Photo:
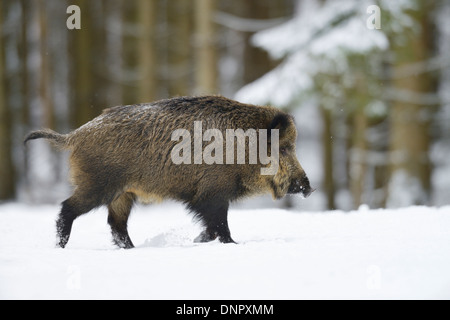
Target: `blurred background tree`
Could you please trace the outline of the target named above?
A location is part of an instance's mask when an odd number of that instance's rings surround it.
[[[303,108],[311,104],[320,111],[322,130],[320,143],[322,151],[322,188],[327,208],[355,208],[364,203],[372,207],[420,205],[445,203],[441,190],[448,190],[449,182],[436,177],[436,171],[450,174],[448,163],[442,163],[443,153],[448,155],[449,149],[438,141],[448,141],[448,95],[443,94],[449,90],[448,76],[450,69],[450,62],[448,53],[449,31],[448,21],[442,17],[449,12],[449,4],[443,1],[325,1],[301,1],[296,16],[286,23],[254,35],[253,43],[269,52],[274,59],[282,59],[282,64],[258,80],[242,88],[236,95],[238,99],[258,103],[269,103],[292,110],[300,118],[304,112]],[[381,29],[367,27],[368,14],[367,8],[375,3],[380,9]],[[440,154],[433,161],[433,154]]]
[[[58,202],[69,192],[66,153],[54,152],[46,141],[36,141],[24,148],[21,140],[31,130],[46,127],[62,132],[67,132],[85,123],[101,113],[102,109],[116,105],[146,102],[175,96],[201,94],[219,94],[254,104],[269,104],[290,110],[296,117],[300,135],[298,149],[300,161],[318,190],[308,201],[301,202],[292,197],[279,204],[313,210],[329,208],[351,209],[363,204],[377,207],[419,204],[440,205],[449,201],[450,175],[450,25],[450,4],[443,0],[370,1],[270,0],[107,0],[92,1],[82,0],[2,0],[0,4],[0,200],[13,199],[31,202]],[[67,6],[75,4],[81,9],[81,30],[66,28]],[[367,8],[374,3],[380,7],[381,29],[367,28]],[[251,206],[263,206],[267,198],[258,198]]]

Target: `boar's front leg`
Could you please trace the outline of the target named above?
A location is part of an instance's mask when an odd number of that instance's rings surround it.
[[[216,201],[213,199],[208,199],[207,201],[203,201],[198,203],[189,205],[190,210],[201,220],[205,228],[194,240],[194,242],[207,242],[212,241],[218,238],[221,243],[236,243],[231,237],[227,219],[228,207],[229,207],[228,203],[220,200]]]

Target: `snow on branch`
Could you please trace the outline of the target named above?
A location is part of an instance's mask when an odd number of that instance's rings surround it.
[[[238,100],[260,103],[270,103],[282,107],[286,107],[306,92],[313,89],[315,76],[319,73],[323,74],[344,73],[348,72],[349,60],[353,54],[366,54],[370,52],[386,50],[389,45],[387,37],[382,30],[370,30],[366,25],[367,16],[364,4],[357,1],[328,1],[322,6],[317,6],[317,2],[313,1],[306,2],[316,7],[299,9],[299,14],[289,21],[279,26],[258,33],[252,38],[255,45],[264,49],[275,59],[284,58],[283,62],[276,68],[259,79],[239,90],[236,96]]]

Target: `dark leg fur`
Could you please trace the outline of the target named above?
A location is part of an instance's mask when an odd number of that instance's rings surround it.
[[[218,236],[220,242],[225,243],[236,243],[231,237],[227,219],[228,207],[228,203],[225,203],[218,201],[209,200],[208,202],[203,202],[188,206],[202,222],[206,229],[200,233],[200,235],[195,238],[194,242],[207,242],[215,240]]]
[[[69,239],[73,223],[74,220],[81,215],[88,212],[98,206],[101,205],[101,201],[97,201],[92,198],[92,194],[88,195],[84,195],[74,194],[73,196],[65,200],[62,204],[62,208],[60,213],[56,222],[57,236],[57,246],[64,248],[66,245]]]
[[[110,225],[112,233],[114,243],[121,248],[129,249],[134,247],[127,230],[127,223],[133,204],[135,200],[135,195],[131,193],[125,193],[120,196],[111,202],[108,206],[108,224]]]

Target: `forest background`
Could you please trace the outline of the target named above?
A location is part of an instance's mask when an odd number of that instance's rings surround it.
[[[90,1],[84,0],[1,0],[0,5],[0,201],[14,200],[31,203],[58,203],[69,194],[67,155],[53,149],[44,141],[35,141],[24,148],[22,140],[29,131],[45,127],[64,133],[74,129],[99,115],[104,108],[119,105],[132,104],[185,95],[218,94],[254,104],[270,104],[290,111],[296,116],[299,133],[298,156],[317,192],[305,202],[291,196],[276,205],[314,210],[335,209],[349,210],[366,204],[373,208],[418,205],[439,206],[450,202],[450,2],[442,0],[423,1],[417,0],[386,1],[254,0],[127,0]],[[251,207],[264,206],[269,200],[263,196],[249,203]],[[77,11],[67,10],[72,4],[79,8],[79,30],[75,27]]]

